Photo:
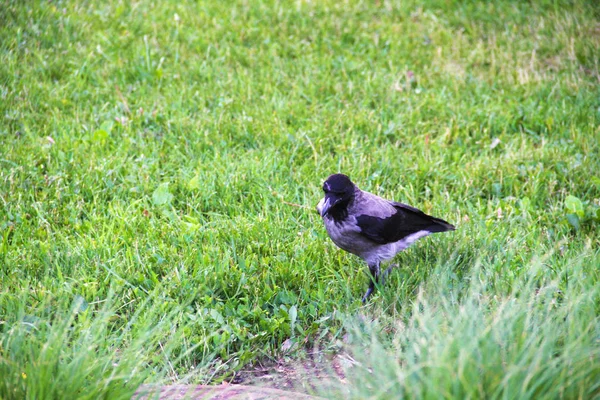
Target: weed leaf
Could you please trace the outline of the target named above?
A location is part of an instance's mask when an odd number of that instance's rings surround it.
[[[583,218],[584,214],[585,214],[583,205],[580,199],[574,196],[570,195],[566,197],[565,202],[565,206],[569,213],[575,214],[581,218]]]
[[[152,196],[152,200],[155,206],[160,206],[167,205],[171,204],[171,202],[174,196],[170,192],[168,187],[169,183],[162,183],[154,192]]]

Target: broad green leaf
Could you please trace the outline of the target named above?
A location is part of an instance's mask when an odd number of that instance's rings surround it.
[[[99,128],[95,131],[94,132],[92,136],[92,141],[97,142],[102,142],[106,141],[109,137],[111,132],[114,125],[113,121],[108,120],[104,122],[103,122]]]
[[[583,218],[583,217],[585,213],[583,205],[580,199],[574,196],[570,195],[566,197],[565,202],[565,206],[569,212],[575,214],[581,218]]]
[[[295,323],[297,318],[297,309],[296,305],[293,305],[289,308],[288,313],[292,327]]]
[[[188,187],[190,190],[199,189],[200,189],[200,180],[198,175],[195,175],[188,183]]]
[[[181,222],[183,230],[186,233],[193,233],[197,231],[200,227],[200,225],[183,221]]]
[[[219,311],[215,309],[211,309],[210,312],[211,317],[217,322],[220,324],[222,324],[224,323],[224,319],[222,315]]]
[[[154,204],[158,206],[170,204],[174,196],[169,192],[168,183],[162,183],[154,192],[152,196],[152,200]]]
[[[92,140],[95,142],[102,142],[106,140],[109,136],[109,134],[106,130],[102,129],[98,129],[93,133]]]
[[[110,120],[107,120],[102,123],[99,129],[104,130],[109,134],[110,134],[114,125],[114,122]]]
[[[579,218],[576,214],[570,213],[565,217],[567,217],[567,221],[568,221],[570,225],[572,225],[575,230],[579,230],[580,229],[580,225]]]

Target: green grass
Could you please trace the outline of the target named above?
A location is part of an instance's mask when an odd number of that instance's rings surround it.
[[[354,397],[386,398],[400,392],[411,398],[587,398],[599,396],[600,225],[600,9],[591,2],[526,2],[264,1],[132,2],[110,1],[6,1],[0,8],[0,355],[0,398],[129,398],[140,382],[219,382],[256,361],[282,357],[281,344],[291,338],[293,359],[315,343],[325,352],[346,350],[365,355],[360,364],[367,368],[373,355],[387,373],[348,375]],[[397,258],[400,266],[366,307],[359,302],[368,282],[363,263],[332,245],[315,210],[323,178],[341,170],[364,189],[414,205],[457,225],[457,231],[424,239]],[[348,350],[339,345],[345,333],[357,333]]]
[[[385,314],[373,322],[351,325],[354,367],[351,371],[349,383],[333,391],[334,397],[362,399],[367,398],[503,398],[507,399],[526,398],[597,398],[600,393],[600,347],[598,343],[598,288],[589,283],[585,265],[593,259],[587,254],[575,260],[563,273],[570,274],[567,294],[562,290],[561,279],[549,280],[541,286],[537,275],[545,273],[544,259],[528,265],[535,273],[514,288],[510,294],[501,297],[488,284],[484,264],[478,265],[469,278],[469,288],[463,291],[453,289],[455,279],[439,266],[437,276],[425,284],[414,302],[400,313]]]

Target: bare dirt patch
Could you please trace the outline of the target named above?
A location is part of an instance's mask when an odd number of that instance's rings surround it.
[[[298,400],[319,399],[330,390],[345,383],[347,368],[356,363],[349,355],[311,355],[303,360],[290,360],[264,361],[237,372],[230,382],[226,382],[220,385],[169,385],[163,386],[143,385],[136,392],[132,399],[148,400],[152,399],[169,400],[192,399],[215,400],[219,399],[234,400],[246,399],[261,400],[281,399],[286,400]]]

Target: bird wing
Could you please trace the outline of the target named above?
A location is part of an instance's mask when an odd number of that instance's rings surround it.
[[[431,233],[454,230],[454,226],[441,219],[430,216],[415,208],[402,203],[394,202],[388,202],[394,207],[395,212],[388,216],[384,217],[372,215],[366,213],[356,216],[357,224],[361,230],[360,234],[374,242],[381,244],[396,242],[410,235],[423,231]]]

